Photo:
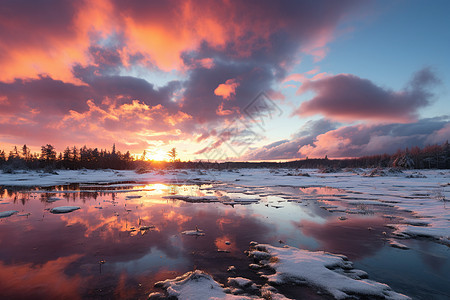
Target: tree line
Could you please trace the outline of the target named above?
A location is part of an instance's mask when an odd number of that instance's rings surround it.
[[[120,170],[127,169],[138,169],[143,171],[154,168],[206,169],[216,169],[220,170],[242,168],[362,168],[390,167],[424,169],[450,169],[450,147],[448,141],[441,145],[437,144],[427,146],[423,148],[416,147],[399,150],[393,154],[385,154],[346,159],[329,159],[325,156],[324,158],[304,159],[285,162],[237,162],[233,161],[223,162],[201,161],[180,161],[177,157],[176,149],[172,148],[168,153],[169,162],[155,162],[147,160],[145,150],[142,156],[137,158],[132,156],[129,151],[124,153],[117,151],[114,144],[111,150],[83,147],[66,147],[63,152],[58,153],[51,144],[42,145],[40,153],[31,153],[30,149],[25,144],[21,148],[15,147],[6,155],[5,150],[0,150],[0,167],[6,172],[18,169],[46,169],[50,170],[59,169],[116,169]]]
[[[30,149],[26,144],[19,149],[16,145],[7,156],[4,150],[0,150],[0,165],[4,170],[25,169],[115,169],[134,169],[133,164],[134,160],[129,151],[122,153],[116,150],[115,144],[110,151],[105,149],[91,148],[84,146],[79,148],[75,146],[71,147],[66,147],[64,151],[58,153],[52,144],[41,145],[41,153],[31,153]]]

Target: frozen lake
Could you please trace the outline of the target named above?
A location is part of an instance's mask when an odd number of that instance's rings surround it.
[[[315,251],[320,250],[347,256],[354,268],[367,272],[370,280],[386,284],[394,291],[416,299],[449,299],[450,293],[449,212],[449,172],[431,171],[419,173],[409,172],[371,177],[349,172],[323,174],[311,169],[308,177],[295,171],[248,171],[243,170],[232,172],[172,172],[137,175],[128,171],[116,172],[87,171],[83,174],[70,171],[44,176],[38,173],[0,174],[0,286],[0,298],[17,299],[30,298],[99,299],[146,299],[150,292],[164,292],[153,285],[158,281],[173,278],[193,270],[204,270],[218,282],[226,285],[229,277],[242,277],[250,279],[259,287],[266,283],[265,275],[249,267],[255,261],[244,253],[251,241],[281,247],[288,245],[299,249]],[[277,285],[278,293],[293,299],[333,299],[328,291],[307,282],[300,285],[285,284]],[[249,297],[261,294],[245,291]],[[226,271],[231,266],[236,268],[232,271]]]

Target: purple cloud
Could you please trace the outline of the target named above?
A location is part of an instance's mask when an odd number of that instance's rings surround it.
[[[439,81],[432,71],[427,68],[416,73],[406,87],[406,88],[400,91],[394,91],[380,87],[368,80],[349,74],[341,74],[314,81],[306,81],[300,88],[298,92],[300,94],[311,91],[316,93],[315,97],[301,104],[294,114],[301,116],[320,114],[333,119],[349,121],[362,120],[400,122],[404,123],[413,121],[417,119],[417,110],[422,107],[429,105],[434,94],[429,90],[436,85]]]

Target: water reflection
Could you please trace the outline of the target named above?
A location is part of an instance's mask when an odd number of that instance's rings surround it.
[[[24,295],[33,295],[32,291],[42,285],[49,286],[41,291],[43,298],[87,296],[111,297],[113,293],[117,297],[135,297],[143,285],[148,288],[141,293],[149,293],[149,282],[156,281],[157,274],[170,272],[183,273],[194,267],[213,270],[218,268],[217,262],[225,256],[231,261],[236,256],[242,257],[242,251],[248,247],[248,235],[238,235],[243,228],[255,239],[260,239],[271,232],[271,228],[259,220],[229,206],[210,204],[195,204],[163,199],[161,196],[168,193],[199,193],[199,187],[195,186],[191,189],[184,187],[172,188],[161,185],[144,186],[142,190],[130,193],[97,193],[78,192],[70,193],[23,193],[29,196],[26,202],[12,202],[4,207],[30,212],[29,218],[12,216],[1,221],[0,240],[4,246],[0,250],[3,279],[0,283],[0,290],[8,290],[19,298]],[[67,214],[55,215],[49,213],[48,209],[56,206],[69,205],[67,203],[79,205],[82,209]],[[198,237],[181,235],[181,231],[193,229],[197,226],[205,231],[205,236]],[[33,280],[27,280],[28,289],[21,290],[26,275]],[[143,197],[126,200],[128,195],[139,195]],[[60,199],[53,202],[46,201],[51,197]],[[55,279],[44,279],[51,274]],[[144,226],[150,227],[145,230],[139,230]],[[20,197],[21,193],[15,193],[15,197]]]
[[[30,298],[35,299],[80,299],[79,295],[83,280],[80,275],[67,275],[66,270],[70,265],[79,259],[83,255],[76,254],[63,257],[48,261],[42,264],[24,263],[6,264],[0,261],[0,280],[1,294],[3,299],[26,299]]]
[[[325,250],[334,253],[345,253],[351,260],[355,261],[367,256],[372,256],[387,243],[382,239],[388,234],[390,229],[385,227],[385,220],[380,217],[365,217],[353,217],[347,220],[343,221],[336,218],[331,218],[322,224],[313,222],[307,220],[297,223],[300,229],[305,235],[314,237],[321,245],[314,250]]]
[[[229,194],[224,187],[208,185],[167,185],[161,184],[139,185],[131,183],[111,185],[77,185],[21,191],[4,189],[0,190],[1,211],[18,210],[18,214],[0,220],[0,297],[10,299],[32,298],[37,299],[59,298],[70,299],[84,298],[127,299],[145,298],[153,287],[154,282],[176,276],[196,268],[208,271],[221,282],[226,282],[228,266],[235,265],[239,271],[239,275],[258,280],[258,276],[248,268],[249,261],[243,253],[251,240],[279,245],[283,243],[312,250],[323,250],[346,255],[355,262],[364,264],[363,268],[370,273],[374,270],[375,278],[396,287],[397,282],[400,286],[405,283],[397,278],[377,278],[378,260],[389,260],[384,253],[396,252],[386,245],[385,238],[391,232],[385,226],[388,221],[377,215],[352,215],[345,221],[339,220],[336,215],[319,207],[324,204],[334,205],[341,190],[320,187],[296,188],[291,187],[257,188],[231,187]],[[424,267],[427,271],[439,274],[441,284],[445,277],[444,259],[448,261],[448,254],[427,248],[429,243],[418,244],[419,252],[403,252],[403,259],[413,265],[425,262]],[[220,203],[190,203],[161,197],[172,194],[195,196],[261,197],[261,202],[248,205],[231,207]],[[81,206],[79,210],[65,214],[56,215],[49,212],[51,208],[68,205]],[[181,235],[184,230],[195,230],[196,226],[205,232],[204,236]],[[409,285],[421,280],[420,273],[411,272]],[[325,202],[333,197],[333,201]]]

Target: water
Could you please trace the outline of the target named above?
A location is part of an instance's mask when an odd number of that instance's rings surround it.
[[[160,184],[140,185],[127,183],[112,185],[77,185],[16,191],[4,189],[0,191],[0,211],[17,210],[18,214],[0,220],[0,298],[16,299],[29,298],[37,299],[62,298],[66,299],[97,298],[145,299],[156,281],[174,277],[194,269],[201,269],[211,273],[217,281],[224,283],[229,276],[242,276],[263,283],[254,271],[248,269],[249,259],[244,253],[251,240],[280,246],[286,244],[304,249],[321,250],[347,255],[357,267],[369,273],[369,278],[388,284],[395,290],[418,299],[445,299],[449,298],[450,258],[449,248],[427,240],[404,240],[411,250],[392,249],[385,241],[392,231],[385,225],[394,221],[384,216],[404,214],[391,207],[369,206],[357,207],[359,213],[347,215],[347,220],[337,219],[344,213],[327,211],[324,206],[341,208],[346,203],[339,200],[340,190],[320,187],[298,188],[289,187],[267,188],[246,188],[205,185],[185,185],[181,186]],[[224,195],[254,198],[262,195],[260,203],[230,206],[219,203],[192,203],[161,198],[171,194],[200,195]],[[280,287],[280,290],[290,297],[324,298],[309,287]],[[51,214],[50,207],[67,206],[81,206],[79,210],[65,214]],[[195,230],[196,226],[205,231],[205,236],[188,236],[180,233],[186,230]],[[231,264],[238,268],[235,274],[226,273]],[[133,199],[128,196],[142,196]]]

